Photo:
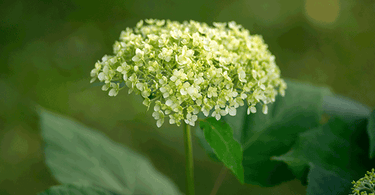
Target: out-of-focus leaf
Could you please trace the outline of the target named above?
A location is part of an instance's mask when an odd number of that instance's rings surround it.
[[[303,185],[307,185],[307,175],[309,171],[308,161],[304,159],[302,159],[295,157],[294,152],[296,152],[292,150],[281,156],[275,156],[271,157],[271,160],[276,160],[285,162],[288,166],[288,168],[292,171],[296,178],[300,180]]]
[[[224,120],[231,126],[234,131],[234,138],[240,141],[243,149],[243,162],[245,178],[245,183],[247,183],[264,186],[273,186],[295,178],[292,172],[285,163],[271,159],[272,156],[277,156],[285,153],[290,150],[296,139],[298,134],[320,125],[320,120],[323,113],[322,106],[324,96],[332,94],[329,89],[291,81],[287,81],[288,86],[285,97],[277,96],[275,102],[268,107],[268,114],[260,113],[261,107],[258,105],[256,114],[246,115],[247,106],[239,107],[237,111],[237,115],[233,117],[229,116],[224,117]],[[205,142],[204,137],[197,135],[201,142]],[[209,148],[205,151],[210,152]],[[299,169],[303,170],[303,166]]]
[[[85,186],[79,185],[67,184],[65,185],[53,186],[50,188],[38,194],[39,195],[118,195],[118,194],[111,192],[102,188],[97,187],[93,186]]]
[[[212,148],[217,157],[224,163],[224,165],[230,169],[241,183],[244,184],[244,172],[242,164],[242,150],[241,146],[237,141],[233,139],[233,131],[230,126],[226,123],[222,121],[217,121],[215,118],[211,117],[205,120],[200,122],[200,127],[203,131],[206,140]]]
[[[342,119],[344,120],[348,123],[361,119],[366,118],[368,117],[371,111],[369,107],[358,102],[354,100],[338,95],[331,95],[329,96],[325,96],[323,99],[323,106],[324,112],[330,116]]]
[[[371,114],[369,120],[367,130],[368,136],[369,134],[370,144],[370,149],[369,154],[370,158],[373,158],[375,155],[375,109]]]
[[[287,163],[294,172],[301,173],[299,168],[305,165],[310,165],[310,170],[307,178],[308,186],[307,193],[313,195],[328,194],[348,194],[351,186],[351,181],[356,180],[362,176],[360,175],[373,167],[374,161],[368,160],[367,153],[366,141],[365,128],[365,121],[357,124],[355,129],[350,128],[351,126],[342,120],[337,118],[332,118],[327,124],[307,131],[301,134],[298,140],[291,150],[287,153],[273,159],[281,160]],[[358,144],[361,142],[366,144]]]
[[[350,175],[339,169],[326,169],[314,164],[315,163],[309,163],[311,168],[308,176],[308,182],[309,184],[307,188],[307,195],[326,195],[330,194],[341,195],[345,195],[349,194],[351,186],[352,188],[351,181],[352,181]]]
[[[177,188],[169,179],[158,172],[148,160],[138,154],[123,146],[112,141],[104,135],[67,118],[54,114],[41,108],[40,112],[42,135],[45,142],[45,152],[46,162],[53,175],[62,184],[77,183],[83,185],[90,185],[99,186],[114,192],[124,194],[180,194]]]

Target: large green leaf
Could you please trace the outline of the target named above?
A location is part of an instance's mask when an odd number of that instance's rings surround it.
[[[371,114],[369,120],[367,130],[368,136],[369,134],[370,144],[370,149],[369,154],[370,158],[373,158],[375,155],[375,109]]]
[[[287,153],[273,159],[281,160],[287,163],[294,172],[299,172],[299,167],[306,165],[310,165],[310,170],[308,176],[308,194],[312,195],[327,194],[348,194],[351,186],[351,181],[356,180],[361,177],[363,173],[372,168],[375,161],[368,159],[367,153],[368,147],[368,143],[367,136],[365,132],[366,120],[359,121],[354,124],[349,124],[338,118],[332,118],[327,124],[307,131],[301,134],[298,140],[291,150]],[[356,126],[356,128],[351,127]]]
[[[45,144],[45,152],[46,162],[54,177],[62,184],[77,183],[83,185],[90,185],[99,186],[114,192],[124,194],[180,194],[175,185],[167,178],[158,172],[151,164],[148,160],[138,154],[123,146],[112,141],[104,135],[72,120],[41,109],[40,113],[42,134]]]
[[[244,172],[242,164],[242,150],[241,145],[237,141],[233,139],[233,131],[230,126],[226,123],[222,121],[217,121],[215,118],[211,117],[205,120],[200,122],[200,128],[204,131],[204,136],[206,140],[212,148],[217,157],[231,170],[242,184],[244,183]]]
[[[246,115],[247,106],[239,107],[237,111],[237,115],[233,117],[229,116],[224,117],[224,120],[231,126],[234,131],[234,138],[241,143],[243,150],[243,162],[245,178],[245,183],[254,184],[264,186],[273,186],[292,179],[295,177],[291,171],[284,162],[271,160],[271,156],[277,156],[285,153],[290,150],[296,139],[298,134],[312,128],[319,126],[321,117],[323,113],[322,105],[324,96],[332,94],[329,89],[291,81],[287,81],[288,86],[285,97],[277,96],[275,102],[268,107],[268,114],[260,113],[261,107],[258,105],[256,114]],[[196,133],[202,143],[206,142],[200,133]],[[212,148],[205,148],[208,153],[212,152]],[[208,144],[202,144],[204,147]],[[301,170],[305,169],[302,166]]]
[[[117,195],[117,194],[99,187],[91,186],[85,186],[79,185],[67,184],[65,185],[53,186],[50,188],[38,194],[39,195]]]

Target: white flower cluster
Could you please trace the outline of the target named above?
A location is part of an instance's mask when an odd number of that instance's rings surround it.
[[[275,62],[275,58],[269,51],[261,36],[255,35],[250,35],[249,31],[234,22],[224,23],[213,23],[214,27],[194,21],[180,23],[172,21],[146,19],[145,24],[141,20],[134,29],[128,28],[120,34],[120,40],[114,44],[114,56],[105,56],[95,64],[95,68],[91,71],[92,83],[96,79],[105,83],[102,88],[105,91],[109,90],[109,96],[116,96],[121,88],[120,83],[124,82],[129,89],[129,93],[135,92],[144,98],[143,104],[148,107],[155,101],[153,116],[157,121],[157,126],[161,127],[167,115],[170,123],[180,125],[182,120],[193,127],[197,118],[197,114],[202,111],[205,116],[211,115],[218,120],[228,114],[232,116],[236,115],[236,109],[246,101],[248,106],[248,114],[256,112],[256,103],[263,103],[263,114],[267,113],[267,104],[275,101],[275,96],[279,93],[284,96],[286,84],[280,77],[280,71]]]

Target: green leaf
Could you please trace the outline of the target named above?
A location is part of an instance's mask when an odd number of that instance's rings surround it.
[[[284,154],[290,150],[299,134],[309,129],[319,126],[323,110],[323,97],[331,94],[329,89],[291,81],[286,81],[288,87],[285,94],[285,97],[277,96],[275,102],[268,107],[268,114],[261,113],[261,105],[256,106],[258,113],[247,115],[247,106],[242,106],[237,109],[237,115],[233,117],[229,116],[223,118],[232,128],[234,132],[234,138],[241,143],[243,150],[243,160],[245,183],[253,184],[267,187],[276,185],[289,180],[292,180],[295,176],[285,163],[271,159],[272,156],[278,156]],[[196,133],[201,142],[206,142],[202,136]],[[210,152],[210,148],[206,148],[206,152]],[[302,166],[300,169],[305,170]]]
[[[232,171],[239,181],[243,184],[244,182],[244,172],[242,164],[242,150],[241,146],[237,141],[233,139],[233,131],[230,126],[226,123],[222,121],[218,121],[212,117],[200,122],[200,128],[204,131],[204,136],[206,140],[212,148],[217,157]]]
[[[76,185],[68,184],[66,185],[52,186],[52,187],[38,194],[39,195],[117,195],[117,194],[104,189],[93,186],[88,186]]]
[[[99,186],[114,192],[124,194],[180,194],[177,188],[169,179],[158,172],[147,159],[119,144],[114,142],[101,133],[84,126],[72,120],[41,109],[40,113],[42,134],[45,144],[45,153],[46,163],[50,169],[54,177],[62,184],[76,183],[82,185],[92,185]]]
[[[365,131],[366,124],[366,120],[355,124],[349,124],[338,118],[332,118],[327,124],[307,131],[299,135],[298,141],[288,153],[274,158],[286,162],[293,171],[301,173],[299,168],[305,165],[310,165],[310,170],[308,176],[308,194],[314,195],[325,194],[348,194],[351,186],[351,181],[359,179],[365,171],[371,169],[375,161],[368,159],[367,154],[368,143]],[[356,128],[350,128],[356,125]]]
[[[327,88],[317,87],[305,84],[287,81],[288,88],[285,97],[278,96],[275,102],[269,106],[269,113],[265,115],[259,112],[253,115],[246,116],[246,121],[242,130],[242,141],[244,152],[244,159],[243,163],[245,170],[245,181],[248,183],[254,183],[266,186],[276,185],[282,182],[293,179],[295,176],[283,162],[273,161],[270,157],[282,154],[290,150],[296,139],[298,134],[320,125],[320,120],[323,112],[322,107],[323,97],[331,93]],[[235,117],[229,118],[228,116],[228,121],[233,120],[231,124],[235,123]],[[262,156],[263,161],[254,160],[258,156]],[[302,172],[305,168],[301,167]],[[258,111],[261,109],[259,105]]]
[[[370,158],[373,158],[375,155],[375,109],[371,114],[369,118],[368,126],[367,127],[367,131],[370,141],[370,149],[369,154]]]
[[[328,170],[314,164],[315,163],[310,163],[311,170],[308,175],[308,182],[309,184],[307,188],[307,195],[326,195],[330,194],[339,195],[348,195],[352,186],[351,181],[351,176],[343,171],[338,169],[334,170],[330,169]]]
[[[338,95],[328,95],[323,98],[323,106],[324,112],[330,116],[342,119],[348,123],[366,118],[370,115],[371,111],[369,107],[358,102],[354,100]]]
[[[276,160],[285,162],[291,170],[295,176],[295,177],[301,181],[302,185],[307,185],[307,175],[309,171],[308,161],[304,159],[299,158],[294,155],[295,151],[293,150],[291,150],[285,154],[281,156],[275,156],[271,157],[271,160]]]
[[[211,146],[209,144],[205,139],[203,131],[200,129],[199,129],[195,131],[195,135],[198,139],[199,137],[199,144],[205,149],[206,153],[211,160],[217,162],[221,162],[217,157]],[[200,116],[198,116],[201,118],[204,118]],[[203,114],[202,116],[204,116]]]

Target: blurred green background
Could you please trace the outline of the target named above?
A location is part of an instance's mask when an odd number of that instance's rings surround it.
[[[43,162],[42,142],[38,127],[38,118],[30,105],[36,103],[48,109],[71,117],[106,134],[115,141],[126,145],[149,158],[157,169],[172,179],[183,193],[185,191],[184,160],[184,150],[182,128],[165,124],[160,129],[156,128],[155,121],[143,105],[140,97],[127,94],[125,90],[115,98],[110,97],[98,87],[92,87],[89,83],[89,72],[103,55],[112,53],[112,45],[125,27],[133,27],[139,20],[149,18],[168,19],[182,21],[191,19],[211,24],[215,21],[226,22],[233,20],[247,28],[253,34],[261,34],[274,55],[284,77],[331,87],[334,92],[350,97],[371,107],[375,107],[375,70],[374,66],[375,54],[375,2],[371,0],[247,0],[197,0],[183,1],[161,0],[157,1],[113,0],[104,1],[70,0],[66,1],[54,0],[20,0],[2,2],[0,8],[0,94],[0,195],[35,194],[57,184]],[[217,194],[305,194],[306,189],[297,179],[271,188],[263,188],[252,185],[240,185],[232,174],[227,174]],[[195,139],[194,142],[196,194],[209,194],[223,165],[211,161]]]

